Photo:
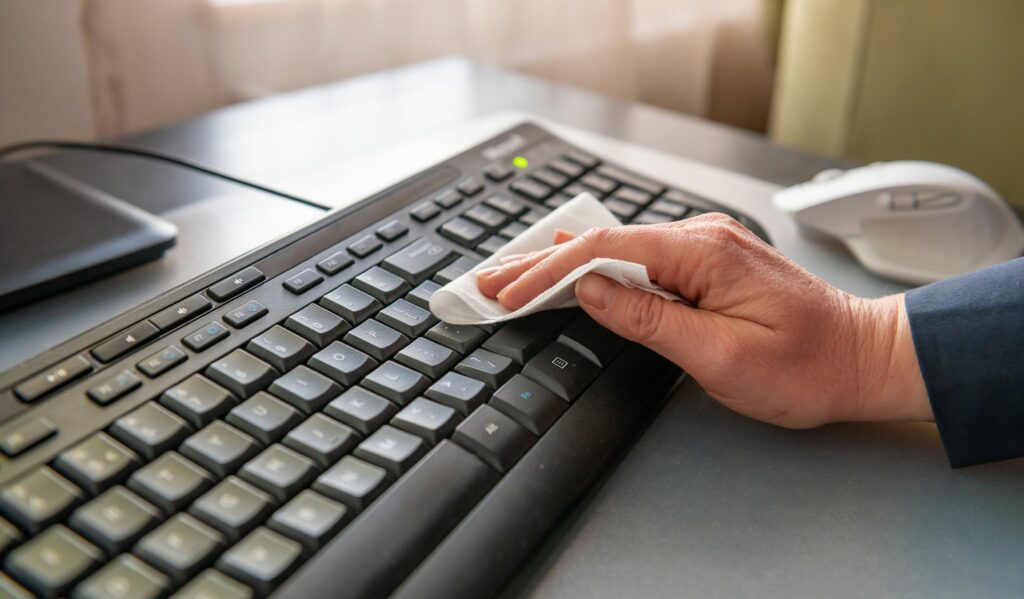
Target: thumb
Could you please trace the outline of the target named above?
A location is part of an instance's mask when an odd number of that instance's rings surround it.
[[[707,316],[696,309],[642,290],[628,288],[600,275],[588,274],[576,282],[576,296],[582,307],[595,321],[622,337],[646,346],[686,369],[689,361],[686,349],[699,346],[691,342],[707,324],[702,320]]]

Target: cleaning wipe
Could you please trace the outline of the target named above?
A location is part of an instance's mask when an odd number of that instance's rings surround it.
[[[521,317],[538,311],[578,306],[574,291],[575,282],[585,274],[593,272],[607,277],[628,287],[642,289],[673,301],[685,301],[651,283],[646,267],[641,264],[610,258],[596,258],[578,267],[520,309],[510,312],[498,302],[483,295],[476,284],[476,273],[482,269],[498,265],[504,256],[534,252],[552,246],[556,228],[579,234],[591,228],[621,226],[619,220],[600,202],[589,193],[582,193],[558,208],[504,246],[489,258],[433,294],[430,301],[430,310],[440,319],[451,324],[489,324]]]

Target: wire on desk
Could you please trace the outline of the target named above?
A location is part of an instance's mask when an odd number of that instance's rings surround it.
[[[328,211],[332,207],[274,189],[221,172],[187,159],[144,149],[112,144],[58,140],[38,140],[9,145],[0,149],[0,162],[10,155],[32,150],[49,149],[82,150],[139,157],[163,162],[200,172],[217,178],[238,184],[309,206]]]

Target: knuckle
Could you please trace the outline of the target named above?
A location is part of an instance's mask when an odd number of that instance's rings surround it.
[[[660,298],[650,293],[637,293],[632,295],[624,308],[625,324],[628,333],[633,339],[642,343],[654,339],[663,325],[664,306],[665,302]]]
[[[612,229],[603,227],[590,228],[577,238],[581,245],[593,247],[602,245],[608,242],[614,234]]]

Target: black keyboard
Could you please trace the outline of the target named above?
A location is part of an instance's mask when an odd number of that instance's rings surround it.
[[[316,223],[266,245],[0,375],[0,596],[143,597],[483,597],[499,591],[543,537],[661,403],[683,374],[665,360],[615,336],[575,309],[541,313],[500,326],[455,326],[438,321],[428,310],[429,296],[577,193],[590,191],[624,222],[661,224],[709,211],[729,212],[763,236],[756,222],[712,202],[607,163],[525,123],[350,208],[331,212]]]

